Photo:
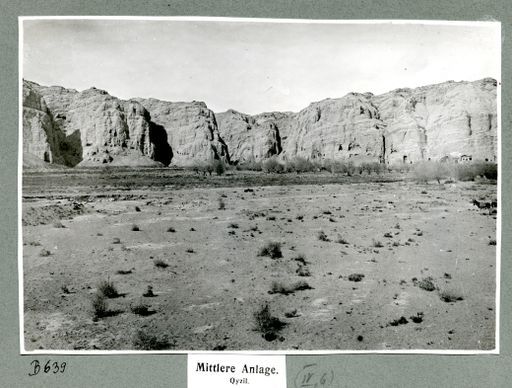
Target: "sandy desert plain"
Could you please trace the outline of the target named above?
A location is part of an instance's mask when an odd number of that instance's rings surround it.
[[[481,179],[465,182],[446,180],[421,184],[408,174],[356,175],[352,177],[325,172],[281,174],[232,170],[221,176],[201,176],[191,170],[163,168],[133,169],[98,169],[24,170],[22,196],[24,320],[25,350],[330,350],[455,349],[488,350],[495,348],[496,228],[496,208],[475,205],[474,201],[491,203],[497,199],[497,182]]]

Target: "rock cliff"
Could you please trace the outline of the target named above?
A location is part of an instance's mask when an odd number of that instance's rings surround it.
[[[466,158],[470,159],[496,161],[497,153],[497,80],[489,78],[473,82],[449,82],[412,89],[398,89],[376,97],[373,100],[379,111],[381,120],[385,123],[385,157],[388,162],[428,160],[439,160],[447,158]]]
[[[35,158],[54,164],[92,166],[104,164],[121,165],[185,165],[217,159],[235,163],[262,160],[272,156],[286,160],[298,157],[316,159],[352,160],[356,163],[367,161],[398,163],[448,159],[497,161],[497,82],[492,78],[471,82],[448,82],[411,89],[398,89],[376,96],[370,93],[350,93],[343,97],[314,102],[299,112],[270,112],[252,116],[232,110],[215,114],[202,102],[170,102],[153,99],[132,99],[125,101],[112,96],[105,91],[93,88],[81,92],[56,86],[46,87],[26,80],[23,84],[23,149],[33,164]]]
[[[279,121],[279,116],[271,114],[266,115],[251,116],[232,110],[226,112],[216,114],[217,120],[220,128],[226,129],[222,136],[229,151],[231,159],[235,162],[244,162],[257,161],[278,155],[282,152],[282,141],[278,125],[282,125]]]
[[[166,133],[168,143],[173,151],[173,164],[182,166],[214,159],[221,159],[229,163],[229,156],[227,146],[219,135],[215,114],[209,110],[204,102],[171,102],[150,98],[136,100],[150,112],[152,121]]]
[[[356,163],[367,161],[376,161],[389,163],[406,162],[416,162],[422,160],[441,160],[446,158],[495,161],[497,152],[496,80],[484,79],[473,82],[449,82],[412,89],[399,89],[377,96],[370,93],[350,93],[342,98],[325,100],[313,103],[298,113],[269,113],[252,116],[233,111],[217,114],[221,136],[225,139],[232,159],[244,161],[253,149],[254,159],[275,155],[276,144],[274,139],[280,139],[281,152],[277,152],[282,159],[290,159],[298,156],[308,159],[352,160]],[[263,122],[274,131],[263,131],[259,126]]]
[[[143,166],[176,164],[181,165],[191,164],[195,161],[207,161],[213,158],[221,158],[229,162],[227,147],[219,136],[215,116],[202,102],[182,103],[173,103],[151,99],[133,99],[125,101],[112,96],[105,91],[93,88],[81,92],[60,87],[46,87],[24,80],[23,89],[23,107],[24,151],[48,162],[70,166],[94,166],[103,164]],[[151,108],[151,113],[145,107]]]

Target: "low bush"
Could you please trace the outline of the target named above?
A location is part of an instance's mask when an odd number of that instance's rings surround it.
[[[272,341],[276,339],[279,332],[287,323],[283,322],[276,317],[272,316],[268,304],[266,304],[254,313],[254,318],[256,326],[256,330],[260,332],[267,341]]]
[[[154,259],[154,266],[158,268],[166,268],[170,265],[164,261],[160,259],[156,259],[155,261]]]
[[[363,274],[357,273],[353,273],[348,276],[348,280],[354,282],[359,282],[366,276]]]
[[[293,293],[296,291],[312,289],[312,288],[307,282],[303,281],[299,281],[299,282],[288,285],[284,285],[284,284],[280,282],[274,281],[269,292],[269,294],[279,294],[288,295]]]
[[[377,240],[373,239],[372,242],[372,246],[376,248],[380,248],[384,247],[383,243]]]
[[[286,172],[293,172],[300,173],[316,171],[319,169],[319,165],[311,160],[308,160],[302,157],[296,157],[286,162],[285,167]]]
[[[340,244],[347,245],[349,244],[347,240],[343,237],[340,235],[339,234],[336,240],[336,242]]]
[[[98,292],[98,293],[94,294],[92,301],[93,314],[95,319],[103,318],[104,317],[108,315],[108,305],[106,299],[104,295]]]
[[[430,292],[435,290],[436,288],[435,284],[434,283],[433,278],[429,276],[430,277],[424,278],[417,283],[418,287],[425,290]]]
[[[281,243],[277,242],[268,242],[266,245],[261,248],[258,254],[258,256],[267,256],[273,259],[275,259],[283,257],[282,254],[281,247]]]
[[[262,165],[262,170],[267,173],[283,173],[285,170],[284,165],[282,164],[274,158],[270,158],[266,160],[265,160]]]
[[[460,181],[474,181],[478,177],[482,177],[493,180],[497,180],[497,164],[488,162],[475,162],[471,163],[462,163],[456,164],[452,166],[452,174],[454,178]]]
[[[420,183],[427,183],[430,181],[435,180],[440,184],[441,179],[450,177],[450,171],[449,166],[445,163],[429,161],[421,162],[414,164],[413,169],[413,173],[416,179]]]
[[[262,162],[248,161],[237,165],[237,169],[239,170],[256,171],[262,171]]]
[[[463,296],[460,292],[456,290],[446,289],[447,290],[440,291],[439,294],[440,299],[445,302],[448,303],[464,300]]]
[[[131,306],[131,309],[132,313],[143,316],[148,316],[154,314],[155,312],[151,310],[149,306],[141,303],[142,304],[134,305],[136,306]]]
[[[328,237],[327,236],[324,231],[323,232],[322,230],[318,232],[317,236],[318,240],[327,242],[330,241]]]
[[[98,293],[102,295],[107,298],[115,298],[119,296],[119,294],[113,282],[108,279],[107,280],[103,280],[98,284],[97,289]]]
[[[138,330],[134,336],[132,342],[134,349],[141,350],[159,350],[171,349],[175,346],[170,343],[168,338],[166,335],[158,336],[150,333],[146,330]]]
[[[296,271],[297,275],[303,277],[307,277],[311,276],[311,272],[308,267],[307,267],[303,265],[299,265],[299,266]]]
[[[213,168],[216,173],[218,176],[223,175],[226,171],[226,167],[223,161],[219,160],[214,160],[213,163]]]

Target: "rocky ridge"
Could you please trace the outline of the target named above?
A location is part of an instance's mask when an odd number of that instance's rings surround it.
[[[153,99],[132,99],[125,101],[112,96],[105,91],[93,88],[81,92],[56,86],[47,87],[28,81],[23,81],[23,146],[25,159],[33,166],[35,159],[50,163],[70,166],[123,165],[187,165],[217,159],[236,164],[251,161],[259,161],[274,157],[284,160],[300,157],[307,159],[351,160],[355,162],[376,161],[387,163],[417,162],[423,160],[461,159],[496,161],[497,145],[497,81],[487,78],[472,82],[448,82],[411,89],[398,89],[376,96],[370,93],[350,93],[343,97],[314,102],[299,112],[273,112],[250,115],[232,110],[215,114],[202,102],[170,102]]]
[[[395,163],[451,159],[496,161],[497,151],[497,133],[496,80],[487,78],[472,82],[448,82],[411,89],[398,89],[376,96],[370,93],[350,93],[341,98],[324,100],[314,103],[297,113],[269,113],[250,116],[232,110],[217,114],[220,132],[226,143],[234,161],[260,160],[272,154],[275,147],[283,148],[278,157],[285,160],[300,157],[311,159],[351,160],[357,163],[367,161]],[[252,131],[247,127],[257,127],[263,117],[265,125],[271,125],[274,132]],[[263,152],[248,153],[251,149],[261,150],[264,144]]]

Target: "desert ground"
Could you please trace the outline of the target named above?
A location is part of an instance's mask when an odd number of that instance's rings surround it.
[[[496,210],[476,207],[472,201],[496,202],[496,181],[420,183],[407,176],[337,177],[329,173],[277,174],[232,171],[223,176],[200,176],[191,171],[155,169],[140,172],[84,170],[72,170],[24,171],[22,193],[24,338],[26,350],[122,350],[126,349],[225,350],[327,350],[456,349],[487,350],[495,348]],[[107,281],[118,293],[102,293]]]

